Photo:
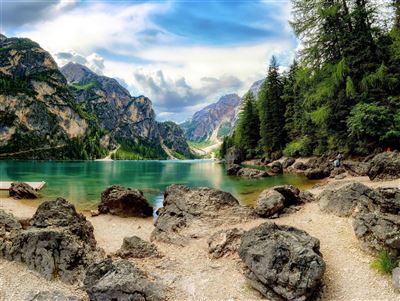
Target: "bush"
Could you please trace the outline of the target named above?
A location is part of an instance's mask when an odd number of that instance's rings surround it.
[[[379,253],[377,257],[372,261],[371,266],[374,269],[378,271],[383,274],[391,274],[393,269],[397,266],[396,258],[390,254],[386,251],[381,251],[383,252]]]
[[[312,147],[310,138],[307,136],[305,136],[301,138],[292,142],[287,145],[283,152],[285,156],[291,157],[300,156],[307,156],[311,154],[312,152]]]

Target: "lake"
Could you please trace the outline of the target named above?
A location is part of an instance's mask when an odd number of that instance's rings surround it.
[[[253,180],[227,176],[223,165],[211,160],[186,160],[184,161],[0,161],[0,181],[46,181],[46,187],[40,191],[41,201],[58,197],[63,197],[76,205],[78,209],[85,210],[94,209],[99,202],[101,192],[107,187],[113,184],[117,184],[128,187],[142,189],[151,203],[158,208],[162,202],[164,189],[171,184],[181,184],[189,186],[204,186],[216,188],[232,193],[243,204],[248,204],[254,202],[260,192],[266,188],[282,184],[291,184],[303,188],[309,188],[313,183],[302,176],[292,175],[283,175]],[[8,191],[1,191],[0,196],[8,196]]]

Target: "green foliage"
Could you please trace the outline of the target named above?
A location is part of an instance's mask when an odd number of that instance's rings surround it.
[[[383,274],[390,274],[397,265],[396,258],[387,251],[383,251],[378,254],[378,256],[372,261],[371,266],[372,268]]]
[[[305,136],[297,140],[290,142],[285,148],[283,152],[285,156],[293,157],[300,156],[308,156],[312,154],[313,152],[311,139],[307,136]]]
[[[72,88],[78,91],[87,90],[94,88],[97,84],[98,83],[94,80],[91,81],[86,84],[82,85],[75,83],[73,83],[71,84]]]
[[[161,146],[157,145],[153,145],[153,142],[138,138],[134,140],[123,139],[119,139],[120,146],[116,153],[113,154],[112,158],[116,160],[137,160],[156,159],[158,160],[167,159],[167,156]]]

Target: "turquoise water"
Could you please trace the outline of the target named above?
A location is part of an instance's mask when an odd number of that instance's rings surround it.
[[[63,197],[73,203],[81,210],[91,209],[95,208],[99,201],[101,192],[107,187],[113,184],[117,184],[134,188],[142,189],[149,200],[158,207],[162,201],[162,194],[165,188],[173,183],[191,186],[204,186],[217,188],[230,192],[244,204],[252,203],[263,189],[280,184],[292,184],[304,188],[312,184],[305,177],[293,175],[285,175],[270,177],[258,180],[250,180],[227,176],[223,165],[210,160],[189,160],[187,161],[48,161],[0,161],[0,181],[23,181],[27,182],[46,181],[46,187],[40,191],[41,201],[58,197]],[[0,196],[6,196],[8,192],[2,191]]]

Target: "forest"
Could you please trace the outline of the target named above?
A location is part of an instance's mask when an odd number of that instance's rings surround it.
[[[301,45],[291,66],[283,73],[275,56],[271,58],[266,78],[257,96],[249,92],[243,98],[242,111],[234,133],[224,139],[220,153],[222,158],[230,147],[235,146],[242,150],[247,158],[259,157],[278,152],[290,156],[305,156],[335,153],[366,155],[378,150],[399,149],[400,145],[400,0],[391,0],[379,5],[378,1],[364,0],[292,0],[292,16],[291,25]]]

